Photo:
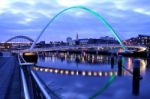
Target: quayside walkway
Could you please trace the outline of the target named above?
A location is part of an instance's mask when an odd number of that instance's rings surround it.
[[[10,56],[12,55],[8,56],[0,57],[0,80],[1,78],[0,83],[0,99],[20,99],[24,98],[22,96],[22,87],[20,75],[19,65],[15,56]]]

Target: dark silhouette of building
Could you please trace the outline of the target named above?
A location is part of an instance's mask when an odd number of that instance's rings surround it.
[[[144,45],[148,47],[150,47],[150,36],[146,35],[138,35],[138,37],[133,37],[127,40],[126,39],[126,44],[129,45],[138,45],[136,44],[140,45]]]
[[[118,41],[113,38],[114,37],[104,36],[106,37],[102,37],[98,39],[93,38],[95,39],[91,38],[89,39],[78,39],[79,43],[79,45],[83,45],[92,44],[119,44]]]
[[[139,35],[138,38],[138,44],[143,45],[150,47],[150,36],[146,35]]]

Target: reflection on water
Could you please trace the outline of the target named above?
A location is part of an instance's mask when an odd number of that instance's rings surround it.
[[[49,54],[40,55],[40,57],[39,58],[46,61],[47,60],[51,59],[51,60],[55,61],[55,59],[60,59],[62,61],[66,60],[66,61],[79,63],[83,62],[81,63],[93,63],[91,64],[100,63],[98,62],[103,63],[108,63],[110,59],[108,56],[97,55],[91,54],[75,54],[61,53],[47,53]]]
[[[38,65],[44,67],[40,68],[36,66],[34,67],[33,67],[44,82],[48,85],[50,89],[57,93],[63,99],[87,99],[94,94],[104,86],[108,81],[113,73],[117,76],[117,57],[114,57],[115,63],[113,70],[110,65],[111,60],[110,56],[97,55],[91,54],[79,54],[59,53],[44,53],[40,55],[39,56]],[[120,77],[116,76],[116,78],[106,91],[99,96],[95,99],[109,99],[111,95],[111,99],[124,99],[128,98],[131,99],[135,99],[131,92],[132,92],[132,76],[127,76],[130,74],[126,71],[122,71],[125,76]],[[143,74],[143,79],[141,82],[141,94],[138,99],[144,99],[144,97],[150,98],[150,94],[145,93],[150,91],[149,87],[150,87],[148,82],[150,81],[149,77],[148,76],[149,72],[147,72],[149,65],[149,61],[142,59],[141,60],[140,69],[142,76]],[[128,69],[132,71],[134,58],[130,58],[124,57],[123,60],[124,60],[123,65]]]
[[[132,58],[128,58],[127,63],[127,67],[130,71],[132,69],[133,63]]]
[[[140,70],[141,74],[145,74],[147,64],[147,60],[141,59],[140,60]],[[125,59],[127,59],[125,62],[127,62],[127,68],[130,70],[133,70],[133,65],[134,65],[133,61],[134,59],[129,57]],[[125,63],[125,64],[126,64],[126,63]]]
[[[147,61],[143,60],[141,60],[140,63],[140,69],[141,73],[145,73],[147,64]]]
[[[90,70],[103,71],[101,70],[106,71],[112,71],[112,68],[110,67],[111,57],[109,56],[100,55],[90,54],[77,54],[61,53],[43,53],[45,54],[40,54],[39,61],[38,65],[43,66],[43,65],[48,67],[68,69],[72,69],[75,70],[73,69],[82,70]],[[123,61],[123,66],[124,66],[128,69],[132,71],[134,63],[133,65],[133,62],[134,58],[129,58],[131,57],[125,58],[124,56]],[[142,74],[144,74],[146,70],[147,62],[147,60],[141,59],[140,64],[140,70]],[[113,71],[117,69],[117,57],[114,57],[115,69],[114,67]],[[127,71],[124,72],[128,73]]]

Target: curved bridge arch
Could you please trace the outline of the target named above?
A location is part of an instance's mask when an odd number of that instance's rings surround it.
[[[114,36],[120,44],[123,49],[126,50],[126,48],[122,42],[120,38],[115,31],[111,26],[101,15],[94,11],[88,8],[81,6],[72,6],[74,7],[70,7],[63,10],[54,16],[42,30],[38,36],[36,40],[35,40],[30,48],[30,50],[32,50],[36,44],[37,42],[48,27],[57,17],[66,11],[72,9],[81,9],[86,11],[90,13],[100,20],[107,28]],[[94,95],[89,98],[92,99],[97,96],[101,94],[111,83],[114,79],[115,77],[115,75],[112,75],[108,82],[99,90],[100,91],[94,94]]]
[[[74,7],[70,7],[65,9],[61,11],[52,18],[48,23],[42,30],[38,36],[36,40],[35,40],[30,48],[30,50],[33,49],[37,42],[48,27],[57,17],[66,11],[72,9],[81,9],[86,11],[90,13],[100,20],[107,28],[114,36],[120,44],[123,49],[126,50],[126,48],[122,42],[120,38],[115,31],[111,26],[101,15],[94,11],[88,8],[81,6],[72,6]]]
[[[4,42],[7,43],[15,39],[20,38],[25,39],[31,42],[34,42],[34,40],[26,36],[23,36],[19,35],[21,36],[16,36],[11,38]]]

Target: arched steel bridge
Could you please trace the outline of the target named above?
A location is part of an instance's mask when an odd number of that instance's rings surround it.
[[[18,35],[20,36],[16,36],[11,38],[4,42],[6,43],[11,42],[11,41],[19,38],[27,40],[31,42],[32,44],[34,41],[34,40],[27,36],[26,36]]]
[[[27,51],[40,52],[52,51],[56,51],[71,50],[86,49],[94,48],[95,49],[105,49],[103,48],[109,49],[109,51],[112,49],[118,48],[122,48],[121,45],[117,44],[89,44],[87,45],[70,46],[56,46],[52,47],[40,48],[33,48],[32,50],[26,49],[27,50],[22,50],[22,52],[27,52],[25,51],[29,52]],[[141,52],[147,50],[147,47],[145,46],[133,45],[131,46],[124,46],[128,49],[131,49],[129,50],[125,50],[128,51],[132,51],[130,52],[135,51]]]
[[[123,50],[126,50],[126,48],[122,42],[119,36],[109,23],[98,13],[90,9],[83,6],[72,6],[74,7],[70,7],[63,10],[56,14],[48,23],[47,25],[46,23],[46,25],[42,30],[36,39],[33,43],[31,47],[30,48],[31,51],[35,46],[37,42],[44,33],[45,31],[48,27],[49,26],[56,20],[57,17],[58,19],[58,15],[59,16],[65,12],[69,10],[78,9],[84,10],[85,11],[91,14],[97,18],[98,20],[99,21],[103,23],[110,32],[111,34],[112,32],[112,34],[117,40],[121,46]]]

